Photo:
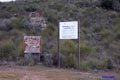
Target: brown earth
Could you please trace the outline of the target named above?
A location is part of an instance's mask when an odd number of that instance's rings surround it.
[[[13,66],[15,67],[11,66],[0,66],[0,80],[102,80],[101,77],[103,75],[113,75],[117,78],[114,80],[120,80],[120,73],[112,72],[101,72],[97,73],[93,72],[95,73],[84,72],[80,72],[73,70],[64,69],[50,68],[42,66],[36,66],[32,67],[28,66]],[[108,79],[111,80],[113,79]]]

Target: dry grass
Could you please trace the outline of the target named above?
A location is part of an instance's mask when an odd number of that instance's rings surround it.
[[[14,73],[0,73],[0,78],[17,78],[17,75]]]

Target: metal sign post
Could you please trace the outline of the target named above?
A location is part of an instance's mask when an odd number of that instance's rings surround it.
[[[61,67],[60,62],[61,64],[60,55],[60,43],[59,34],[59,30],[60,28],[58,26],[58,67],[60,68]]]
[[[78,70],[80,70],[80,19],[78,22]]]
[[[80,35],[79,37],[80,27],[79,23],[81,22],[78,21],[71,21],[67,22],[59,22],[58,33],[58,63],[59,69],[61,65],[60,64],[60,39],[78,39],[78,51],[77,56],[78,54],[78,70],[80,67],[80,37],[79,39]]]

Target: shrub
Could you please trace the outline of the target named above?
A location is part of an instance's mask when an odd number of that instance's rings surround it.
[[[101,3],[101,7],[107,9],[113,9],[113,0],[102,0]]]
[[[28,18],[26,18],[22,19],[22,22],[21,22],[25,30],[26,28],[27,30],[31,28],[30,26],[30,22]]]
[[[77,7],[88,7],[92,5],[92,2],[89,0],[77,0],[75,4]]]
[[[23,43],[19,44],[17,51],[18,50],[17,54],[18,52],[18,57],[23,57],[24,55],[24,46]]]
[[[120,26],[119,28],[120,25],[119,25],[113,29],[114,33],[116,33],[116,39],[120,39]]]
[[[3,23],[0,23],[0,30],[7,30],[7,26]]]
[[[7,34],[6,33],[8,32],[0,31],[0,40],[4,39],[4,38],[8,36],[6,36]]]
[[[5,19],[1,21],[0,24],[0,30],[5,30],[5,31],[13,29],[11,28],[13,27],[9,24],[11,24],[11,20],[9,19]]]
[[[0,43],[1,44],[0,47],[0,58],[3,59],[7,60],[12,59],[13,59],[14,55],[13,52],[15,49],[14,50],[14,45],[12,41],[9,39],[7,40],[5,40]]]
[[[44,63],[43,64],[50,67],[51,65],[52,67],[53,63],[52,54],[47,54],[49,53],[45,54],[44,55]]]
[[[53,37],[55,35],[56,29],[54,24],[48,23],[47,28],[45,29],[41,32],[42,36],[49,37]]]
[[[31,66],[35,65],[35,62],[33,58],[32,54],[25,54],[24,56],[24,60],[22,60],[24,61],[20,60],[22,63],[22,64]]]
[[[60,2],[56,2],[53,4],[49,5],[49,7],[55,9],[59,11],[61,11],[61,10],[64,5]]]
[[[96,50],[95,49],[87,44],[87,43],[82,42],[80,45],[80,50],[82,54],[88,53],[86,54],[92,53]]]
[[[117,37],[115,38],[120,39],[120,31],[119,33],[118,31],[117,36]]]
[[[58,21],[59,17],[57,13],[57,11],[53,10],[49,9],[51,10],[47,10],[45,13],[45,17],[47,17],[48,21],[49,22],[57,24],[57,19]]]
[[[111,35],[112,31],[113,30],[107,30],[109,29],[105,30],[104,29],[101,33],[103,38],[104,37],[105,38],[106,37],[110,35]]]
[[[18,29],[22,29],[23,27],[22,22],[21,24],[22,20],[21,18],[14,18],[13,20],[12,18],[11,26],[14,28]]]
[[[24,58],[21,57],[19,60],[18,64],[22,65],[26,65],[33,66],[37,64],[40,60],[40,55],[36,53],[26,53],[25,55],[24,53]],[[21,60],[22,59],[24,60]]]
[[[76,61],[77,63],[77,56],[76,58],[75,54],[68,54],[70,55],[66,56],[65,61],[65,66],[68,67],[76,68],[77,66]]]
[[[61,52],[66,55],[71,54],[69,53],[74,54],[75,54],[77,50],[77,46],[76,43],[75,43],[71,40],[65,40],[61,43],[60,48],[61,46]]]
[[[106,60],[102,60],[99,65],[99,68],[102,69],[107,69],[108,63],[108,61]]]
[[[32,4],[28,4],[25,8],[26,11],[29,12],[33,12],[37,10],[36,5]]]
[[[97,32],[103,31],[101,30],[104,29],[100,26],[95,26],[94,29],[94,33]]]
[[[89,61],[90,64],[90,68],[93,69],[104,70],[109,69],[113,69],[113,65],[110,59],[106,58],[106,59],[99,60],[94,58],[95,59],[93,59]]]
[[[103,40],[103,42],[104,42],[107,43],[105,42],[109,43],[114,40],[115,35],[113,38],[113,31],[108,29],[105,29],[107,30],[103,30],[101,33],[101,36]]]
[[[61,51],[61,54],[65,56],[65,61],[64,59],[65,63],[64,66],[69,67],[75,67],[76,65],[76,58],[77,50],[77,46],[75,42],[71,40],[65,40],[61,43],[60,47],[61,47],[60,53]],[[64,62],[63,61],[63,63],[64,63]]]
[[[81,70],[88,71],[90,69],[90,65],[89,62],[85,61],[82,61],[80,65]]]
[[[2,11],[4,12],[0,13],[0,18],[10,18],[11,16],[11,14],[7,11]]]
[[[10,26],[11,22],[11,19],[4,19],[3,22],[7,27],[8,30],[11,30],[12,28],[11,24]]]

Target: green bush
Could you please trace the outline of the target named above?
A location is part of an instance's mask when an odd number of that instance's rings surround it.
[[[71,53],[71,54],[75,54],[77,51],[77,46],[75,42],[71,40],[64,40],[63,42],[62,40],[61,47],[61,51],[62,53],[67,55]]]
[[[53,37],[55,35],[56,29],[54,24],[50,23],[48,23],[47,28],[42,31],[41,34],[42,36],[47,37]]]
[[[102,37],[104,38],[108,38],[108,36],[110,36],[112,32],[112,30],[105,29],[107,30],[103,30],[101,33]]]
[[[100,26],[95,26],[94,28],[94,32],[101,32],[103,28]]]
[[[120,39],[120,31],[119,33],[118,31],[117,36],[117,37],[115,38]]]
[[[52,9],[48,10],[45,12],[45,17],[47,17],[48,21],[49,22],[57,24],[57,20],[59,19],[59,15],[58,15],[56,10],[50,10]]]
[[[95,59],[95,58],[87,62],[91,63],[90,64],[90,68],[93,69],[104,70],[109,69],[113,69],[113,64],[109,58],[101,59],[103,60]]]
[[[92,60],[94,61],[90,61],[90,65],[91,69],[96,69],[100,70],[101,69],[105,69],[103,70],[107,69],[107,68],[109,64],[108,65],[108,60],[106,59],[101,60],[95,59]]]
[[[41,32],[41,36],[43,36],[43,41],[42,39],[43,43],[42,41],[43,45],[43,48],[45,52],[48,52],[53,53],[55,52],[51,52],[54,51],[54,47],[55,49],[57,45],[56,40],[57,33],[56,28],[56,26],[50,23],[49,23],[46,28],[47,29],[42,30]],[[52,51],[50,51],[51,49]],[[49,43],[50,43],[50,44],[49,45]]]
[[[55,9],[59,11],[61,11],[63,6],[65,6],[60,2],[56,2],[53,4],[49,5],[50,8]]]
[[[1,40],[8,37],[8,33],[3,31],[0,31],[0,38]]]
[[[92,2],[93,1],[87,0],[77,0],[75,4],[77,7],[90,7],[88,6],[93,5]]]
[[[65,66],[68,67],[76,68],[77,66],[76,61],[77,63],[77,56],[76,58],[75,54],[68,54],[70,55],[66,56],[65,62]]]
[[[9,39],[7,40],[3,40],[0,44],[1,44],[0,47],[0,58],[3,59],[7,60],[12,59],[13,59],[14,55],[13,51],[15,50],[14,47],[14,46],[13,42]]]
[[[101,32],[101,35],[103,42],[108,43],[108,44],[113,41],[115,36],[113,36],[113,31],[108,29],[104,30]]]
[[[92,53],[96,50],[95,49],[87,44],[87,43],[82,42],[81,44],[80,42],[80,50],[82,54],[88,53],[86,54]]]
[[[114,28],[114,33],[116,33],[116,39],[120,39],[120,29],[119,25],[120,27],[120,23],[118,26]]]
[[[5,40],[3,40],[0,42],[0,57],[2,60],[15,60],[18,59],[19,57],[23,57],[23,48],[25,47],[23,46],[23,40],[21,41],[20,40],[17,41],[17,40],[14,40],[14,43],[13,40],[10,39],[5,39]],[[19,42],[18,42],[19,41]]]
[[[18,49],[18,57],[21,57],[19,56],[23,57],[24,55],[24,46],[23,43],[19,44],[17,51]]]
[[[62,41],[60,46],[61,48],[60,53],[61,51],[61,54],[65,56],[65,61],[64,59],[65,63],[64,66],[69,67],[76,67],[76,58],[77,60],[76,56],[77,52],[77,47],[76,43],[72,40],[65,40],[63,41]]]
[[[12,21],[11,26],[15,29],[22,29],[23,27],[22,22],[21,24],[22,20],[21,18],[16,18],[12,19]]]
[[[102,60],[100,64],[100,68],[103,69],[107,69],[108,65],[108,60]]]
[[[33,12],[37,10],[36,6],[31,4],[29,4],[29,5],[25,7],[25,10],[28,12]]]
[[[29,66],[32,66],[36,64],[32,54],[26,54],[24,55],[24,60],[22,61],[21,59],[19,63],[22,65],[29,65]],[[20,63],[20,62],[22,62]],[[22,63],[22,64],[21,63]]]
[[[86,61],[82,61],[80,64],[80,66],[81,70],[88,71],[90,68],[90,63]]]

